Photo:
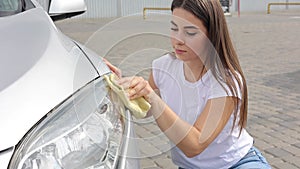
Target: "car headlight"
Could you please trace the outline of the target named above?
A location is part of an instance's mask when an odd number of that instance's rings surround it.
[[[108,90],[106,82],[101,77],[91,82],[71,96],[41,119],[23,138],[18,144],[10,161],[9,169],[82,169],[86,168],[90,169],[103,168],[114,168],[118,155],[122,135],[123,127],[122,119],[120,114],[124,113],[124,106],[117,96]]]

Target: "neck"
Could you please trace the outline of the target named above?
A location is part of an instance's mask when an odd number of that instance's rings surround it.
[[[206,72],[207,70],[204,65],[201,61],[191,61],[189,62],[184,62],[184,72],[185,78],[186,80],[191,82],[195,82],[202,78],[202,77]]]

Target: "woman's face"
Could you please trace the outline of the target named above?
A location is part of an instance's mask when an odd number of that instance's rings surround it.
[[[171,23],[171,42],[175,52],[177,58],[178,58],[184,61],[192,61],[196,59],[197,60],[201,59],[201,60],[203,64],[203,58],[202,60],[200,56],[204,57],[205,55],[203,52],[208,41],[207,34],[207,30],[202,21],[192,14],[184,9],[180,8],[175,8],[173,11],[172,15],[173,15]]]

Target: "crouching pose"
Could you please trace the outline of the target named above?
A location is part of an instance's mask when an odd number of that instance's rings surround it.
[[[253,139],[247,132],[245,128],[247,119],[247,88],[245,78],[229,35],[223,11],[221,6],[219,0],[173,0],[171,8],[173,17],[170,23],[171,26],[170,31],[171,41],[174,51],[159,58],[153,61],[151,73],[148,82],[140,77],[130,77],[121,78],[118,83],[129,89],[129,96],[131,100],[139,97],[143,97],[153,106],[149,112],[153,115],[159,127],[167,136],[174,146],[171,151],[173,161],[179,168],[194,169],[251,169],[255,168],[260,169],[271,169],[266,160],[261,154],[253,145]]]

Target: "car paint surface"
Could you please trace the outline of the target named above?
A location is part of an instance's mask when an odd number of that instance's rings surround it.
[[[1,137],[6,138],[0,140],[0,150],[6,149],[16,144],[22,137],[38,120],[75,91],[99,75],[87,57],[80,51],[79,47],[62,35],[56,28],[48,15],[40,7],[12,16],[0,18],[0,35],[1,39],[0,44],[1,57],[0,68],[1,75],[0,100],[0,120],[1,118],[0,129]]]
[[[0,35],[1,39],[0,44],[0,110],[0,132],[1,136],[0,143],[0,169],[7,168],[16,146],[22,138],[42,117],[61,103],[75,92],[88,83],[96,78],[105,74],[110,73],[110,70],[98,55],[84,46],[67,37],[58,30],[48,14],[38,5],[36,1],[33,2],[37,7],[12,16],[0,17]],[[135,135],[130,112],[126,111],[125,129],[123,135],[124,138],[121,145],[120,157],[117,162],[117,168],[139,168],[138,154],[135,140],[129,138],[135,138]]]
[[[6,169],[8,165],[10,159],[13,153],[13,148],[10,149],[0,154],[0,169]]]

